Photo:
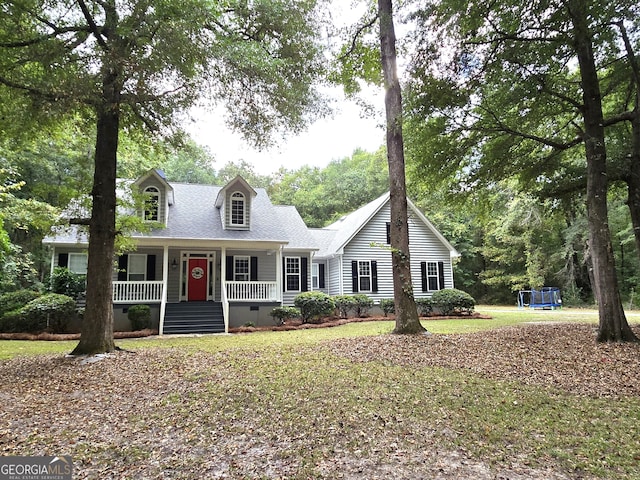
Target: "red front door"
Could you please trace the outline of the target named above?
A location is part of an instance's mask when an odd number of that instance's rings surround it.
[[[207,301],[207,280],[208,260],[205,258],[190,258],[188,262],[188,301]]]

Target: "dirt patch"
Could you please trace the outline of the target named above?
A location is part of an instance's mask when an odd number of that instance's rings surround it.
[[[75,463],[74,478],[271,479],[327,479],[554,480],[594,478],[574,471],[567,473],[554,465],[530,466],[515,454],[498,464],[462,448],[446,449],[426,428],[398,439],[363,415],[357,421],[359,431],[335,435],[336,442],[315,451],[317,438],[323,430],[322,411],[318,412],[316,430],[282,429],[264,397],[270,393],[244,372],[243,365],[260,360],[260,354],[246,349],[236,352],[186,352],[176,348],[148,348],[135,353],[117,352],[97,364],[81,365],[78,360],[54,356],[19,357],[0,363],[0,455],[34,455],[71,454]],[[466,335],[401,336],[391,335],[335,340],[313,348],[327,349],[354,362],[382,361],[395,365],[436,366],[468,370],[487,377],[564,390],[573,394],[600,397],[640,396],[640,345],[596,344],[593,325],[560,324],[556,325],[528,325]],[[369,430],[375,433],[375,449],[370,452],[359,447]],[[291,406],[303,398],[298,390],[298,380],[290,384]],[[307,350],[301,349],[296,355],[302,357]]]

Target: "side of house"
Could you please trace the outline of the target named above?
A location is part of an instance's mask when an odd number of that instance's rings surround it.
[[[319,289],[331,295],[347,295],[365,293],[377,303],[384,299],[393,298],[393,282],[389,232],[391,213],[388,193],[323,229],[313,230],[321,250],[314,257],[315,270],[324,272],[325,283]],[[453,288],[453,260],[458,254],[454,248],[435,228],[421,212],[409,200],[409,242],[412,279],[415,298],[430,297],[434,291],[446,288]]]

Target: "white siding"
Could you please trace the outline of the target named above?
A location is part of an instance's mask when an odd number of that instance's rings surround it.
[[[351,268],[352,260],[375,260],[377,264],[378,291],[374,293],[366,292],[377,304],[381,299],[393,298],[393,283],[391,257],[391,252],[385,248],[387,237],[386,225],[390,218],[390,205],[387,203],[360,231],[345,248],[341,271],[344,279],[344,294],[353,294]],[[448,249],[424,223],[416,216],[412,216],[410,210],[409,227],[409,237],[412,279],[415,298],[430,296],[432,292],[422,292],[421,285],[421,273],[420,262],[444,262],[445,288],[453,288],[453,280],[450,253]]]
[[[327,281],[327,293],[330,295],[338,295],[343,294],[341,288],[340,279],[341,279],[340,275],[342,270],[341,257],[337,257],[330,259],[327,263],[326,279]]]

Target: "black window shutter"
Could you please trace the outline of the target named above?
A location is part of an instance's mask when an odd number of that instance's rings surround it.
[[[422,292],[427,292],[428,290],[427,268],[427,263],[425,262],[420,262],[421,270],[421,282]]]
[[[440,290],[445,288],[444,267],[444,262],[440,261],[442,262],[438,262],[438,268],[439,282],[439,286]]]
[[[58,266],[60,267],[64,267],[64,268],[68,267],[68,260],[69,254],[67,253],[60,253],[58,257]]]
[[[258,257],[254,256],[250,257],[250,281],[257,281],[258,279]]]
[[[391,224],[390,222],[386,222],[386,242],[387,244],[391,244]]]
[[[118,281],[126,281],[127,279],[128,256],[128,255],[124,254],[126,255],[121,255],[118,260],[118,270],[117,277]]]
[[[155,278],[156,272],[156,255],[147,255],[146,276],[147,281],[153,281],[157,278]]]
[[[356,260],[352,261],[352,289],[353,293],[357,293],[359,291],[358,284],[358,264]]]
[[[377,261],[371,261],[371,267],[372,285],[372,289],[373,293],[378,291],[378,286],[377,265]]]
[[[305,292],[309,290],[308,283],[308,258],[306,257],[302,257],[301,260],[301,292]]]
[[[325,265],[321,263],[321,264],[318,265],[319,280],[318,284],[320,289],[324,289],[325,287]]]
[[[233,278],[234,270],[234,257],[232,256],[226,256],[226,267],[225,280],[228,281],[232,281],[234,277]]]

